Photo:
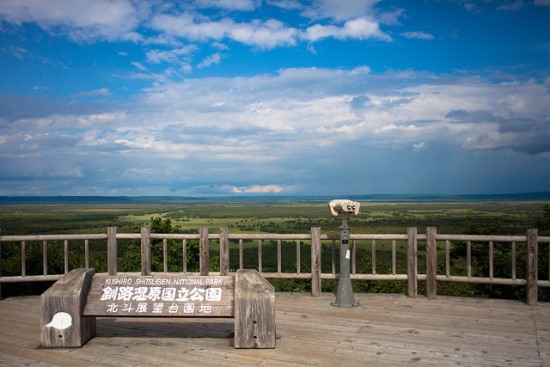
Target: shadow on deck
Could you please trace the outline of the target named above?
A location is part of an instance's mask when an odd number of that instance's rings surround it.
[[[423,297],[411,298],[401,295],[355,294],[360,307],[350,309],[332,308],[333,294],[324,294],[320,297],[312,297],[308,294],[276,293],[277,348],[272,350],[245,350],[233,348],[233,319],[205,319],[97,318],[97,335],[82,348],[68,349],[44,349],[40,347],[40,297],[15,297],[0,301],[0,366],[217,366],[398,366],[405,365],[426,366],[550,366],[550,303],[541,303],[533,307],[517,301],[446,297],[429,300]]]

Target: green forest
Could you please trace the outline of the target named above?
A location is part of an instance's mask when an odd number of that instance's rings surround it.
[[[105,233],[108,227],[117,227],[118,233],[139,233],[142,226],[150,226],[152,233],[198,233],[200,227],[208,227],[210,233],[217,233],[220,227],[228,227],[231,233],[309,233],[312,227],[321,227],[322,234],[337,234],[341,219],[331,216],[326,202],[312,201],[195,201],[162,203],[122,203],[0,204],[0,235],[62,234]],[[550,203],[537,201],[408,202],[361,202],[361,213],[348,221],[352,233],[405,234],[407,227],[417,227],[419,233],[424,233],[426,227],[433,226],[441,234],[525,235],[527,228],[538,228],[540,235],[550,235]],[[523,299],[525,295],[524,287],[438,282],[438,294],[450,295]],[[21,242],[1,242],[1,272],[2,276],[21,275]],[[118,271],[140,271],[140,240],[121,240],[118,246],[119,258]],[[353,281],[354,292],[367,292],[406,293],[406,283],[401,281]],[[27,276],[43,274],[42,241],[25,243],[25,263]],[[494,243],[494,277],[510,277],[511,245]],[[52,283],[46,282],[2,284],[2,297],[26,294],[39,294]],[[475,276],[488,276],[488,262],[487,243],[472,243],[472,266]],[[63,273],[63,241],[48,241],[47,265],[49,274]],[[391,247],[389,242],[379,241],[376,245],[376,269],[378,274],[391,273]],[[357,241],[357,273],[370,273],[372,268],[371,243],[367,241]],[[264,241],[262,248],[262,271],[277,272],[277,241]],[[105,241],[90,241],[90,266],[101,272],[106,272]],[[466,271],[466,247],[464,243],[452,243],[451,253],[453,275],[464,275]],[[168,272],[182,272],[182,241],[169,240],[168,245]],[[296,272],[296,241],[282,241],[282,272]],[[309,280],[269,279],[278,291],[307,292],[310,288]],[[83,241],[69,241],[69,269],[84,267]],[[198,241],[191,240],[186,243],[187,271],[198,271]],[[251,241],[244,243],[244,268],[258,268],[257,244]],[[163,271],[162,240],[154,240],[152,244],[152,271]],[[309,242],[303,241],[300,245],[300,272],[310,272],[310,257]],[[548,279],[548,249],[542,244],[539,253],[539,279]],[[323,272],[331,272],[331,241],[322,244]],[[397,248],[397,273],[406,273],[406,249],[402,243]],[[525,276],[524,245],[517,244],[517,278]],[[216,241],[211,241],[211,271],[219,271],[219,255]],[[236,270],[239,266],[238,244],[232,243],[230,249],[230,270]],[[425,254],[423,245],[419,243],[419,272],[425,272]],[[323,291],[334,292],[338,283],[334,280],[323,280]],[[550,300],[548,289],[540,289],[539,300]],[[440,259],[438,273],[445,273],[444,262]],[[420,283],[419,295],[425,291]],[[438,244],[442,253],[444,244]]]

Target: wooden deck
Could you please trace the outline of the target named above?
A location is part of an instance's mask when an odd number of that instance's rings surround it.
[[[335,295],[325,293],[320,297],[313,297],[307,294],[276,293],[277,348],[272,350],[237,350],[232,347],[233,319],[175,319],[97,318],[97,335],[82,348],[68,349],[40,349],[40,298],[36,296],[11,298],[0,301],[0,365],[5,366],[299,366],[398,366],[404,365],[427,366],[550,366],[550,304],[543,302],[533,308],[519,301],[486,300],[471,298],[441,297],[431,300],[422,297],[411,298],[401,295],[355,294],[360,307],[351,309],[342,309],[330,307]]]

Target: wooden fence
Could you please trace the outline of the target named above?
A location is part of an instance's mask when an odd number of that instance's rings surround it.
[[[539,256],[546,256],[550,265],[550,236],[538,236],[538,229],[528,229],[526,235],[518,236],[438,234],[436,227],[428,227],[425,234],[419,234],[416,227],[409,227],[406,234],[351,234],[351,280],[401,280],[407,282],[407,296],[417,297],[419,282],[426,281],[426,297],[431,298],[437,296],[437,282],[480,283],[526,287],[526,302],[530,305],[537,305],[539,287],[550,287],[550,279],[539,279]],[[199,243],[200,275],[231,275],[229,257],[231,246],[238,247],[239,269],[243,269],[244,259],[243,242],[254,241],[257,245],[257,269],[265,278],[288,279],[310,279],[312,296],[320,296],[322,279],[338,279],[337,258],[338,234],[321,234],[321,227],[314,227],[306,234],[232,234],[227,227],[220,228],[218,233],[209,233],[209,228],[200,228],[199,234],[164,234],[150,233],[150,227],[142,227],[141,233],[118,233],[116,227],[109,227],[105,234],[88,234],[0,236],[0,246],[20,245],[21,255],[21,275],[3,276],[0,262],[0,283],[17,282],[51,281],[59,279],[63,274],[50,274],[48,270],[48,241],[63,241],[64,274],[69,271],[69,241],[83,243],[84,267],[90,267],[89,241],[106,241],[108,275],[115,275],[118,271],[118,241],[123,240],[141,240],[141,275],[151,275],[151,240],[162,240],[163,271],[168,272],[168,240],[181,240],[182,258],[182,272],[187,273],[187,242],[196,239]],[[510,277],[502,278],[494,276],[494,243],[509,244],[511,250]],[[42,245],[43,275],[26,275],[26,250],[28,243],[38,243]],[[472,243],[487,244],[489,276],[474,276],[472,272]],[[451,271],[451,249],[457,242],[465,243],[467,275],[454,275]],[[372,269],[370,273],[357,273],[357,241],[370,241]],[[391,273],[381,273],[377,272],[377,246],[378,242],[391,243]],[[263,241],[276,241],[277,272],[263,272]],[[283,241],[295,241],[295,254],[296,264],[294,272],[282,272]],[[219,242],[219,272],[210,272],[210,241]],[[526,246],[525,257],[526,269],[524,278],[517,278],[518,253],[516,249],[517,243]],[[406,273],[397,273],[397,243],[404,243],[406,247]],[[310,272],[301,272],[302,251],[300,246],[309,242],[311,262]],[[331,272],[323,272],[321,254],[323,245],[331,247]],[[426,265],[424,273],[419,273],[419,244],[425,245]],[[445,257],[445,273],[438,274],[438,257]],[[543,255],[542,250],[546,247],[547,254]]]

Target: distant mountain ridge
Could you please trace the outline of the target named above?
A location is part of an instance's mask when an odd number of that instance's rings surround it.
[[[399,194],[376,194],[354,195],[298,195],[294,196],[288,195],[254,195],[232,196],[201,197],[169,196],[0,196],[0,204],[90,204],[143,203],[163,203],[193,202],[216,201],[235,202],[258,201],[274,202],[295,201],[329,201],[336,198],[345,198],[360,201],[481,201],[541,201],[550,200],[550,191],[545,192],[520,193],[512,194],[487,194],[465,195]]]

